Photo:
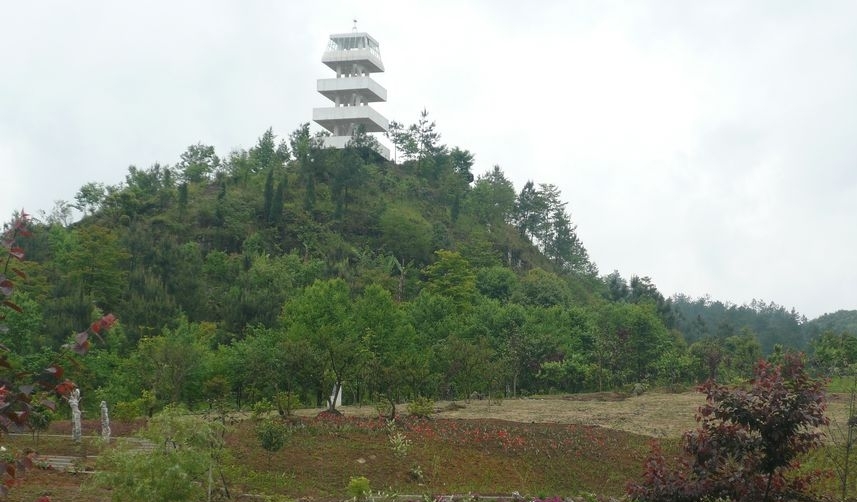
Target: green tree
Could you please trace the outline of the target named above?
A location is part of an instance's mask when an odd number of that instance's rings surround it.
[[[253,166],[253,172],[267,172],[270,170],[280,170],[289,159],[288,154],[288,149],[283,142],[279,148],[276,146],[276,137],[271,128],[268,128],[258,140],[256,145],[249,150],[249,159]]]
[[[189,146],[185,152],[181,154],[180,160],[176,167],[179,171],[179,177],[182,182],[187,183],[199,183],[208,180],[215,171],[221,166],[221,162],[219,158],[216,154],[213,146],[205,145],[201,143]]]
[[[507,222],[511,219],[515,205],[515,193],[513,184],[507,178],[499,166],[495,165],[493,169],[479,176],[468,195],[468,207],[478,222],[491,225],[499,225]]]
[[[322,354],[325,371],[330,371],[333,376],[334,396],[339,392],[345,380],[353,377],[367,357],[361,343],[361,335],[353,329],[353,308],[348,288],[345,282],[339,279],[316,282],[288,301],[284,305],[282,320],[289,337],[294,340],[305,338],[315,350]],[[329,400],[330,411],[335,411],[335,400]]]
[[[509,299],[519,286],[519,280],[516,274],[511,269],[502,266],[483,267],[477,271],[476,286],[480,293],[486,297],[504,301]]]
[[[141,435],[156,446],[151,453],[119,448],[110,449],[98,458],[99,469],[90,482],[92,488],[109,489],[111,499],[118,502],[183,501],[209,500],[215,487],[225,490],[228,499],[228,490],[221,467],[225,458],[224,437],[225,427],[221,421],[209,421],[176,407],[169,407],[150,420]]]
[[[468,309],[477,295],[476,282],[476,273],[467,260],[460,253],[453,251],[439,250],[435,252],[437,259],[434,263],[426,267],[423,272],[427,279],[426,290],[431,293],[446,296],[453,300],[459,312]]]
[[[525,183],[521,191],[518,195],[516,200],[514,212],[514,221],[522,237],[526,237],[533,240],[539,235],[543,226],[546,225],[548,208],[547,202],[537,188],[534,182],[530,180]]]
[[[89,182],[82,186],[75,196],[76,204],[73,206],[84,213],[84,215],[94,213],[100,208],[106,196],[106,189],[103,183],[93,182]]]
[[[310,211],[314,209],[316,200],[316,186],[323,176],[323,167],[320,157],[321,148],[318,140],[312,137],[309,130],[309,123],[304,123],[289,135],[289,142],[296,166],[299,179],[304,190],[303,205],[305,210]]]
[[[190,403],[200,398],[204,376],[201,371],[205,367],[204,362],[214,339],[214,325],[210,323],[190,323],[185,319],[181,319],[176,329],[165,329],[161,335],[140,340],[137,353],[140,374],[143,378],[146,388],[153,390],[158,397],[167,403]]]
[[[394,300],[390,292],[378,285],[369,285],[354,303],[354,330],[362,335],[361,343],[367,352],[369,360],[362,378],[367,385],[367,390],[381,392],[392,404],[402,394],[409,382],[409,372],[419,350],[414,329],[407,321],[404,311]]]
[[[492,364],[495,355],[487,339],[465,340],[457,336],[452,336],[445,341],[442,348],[439,352],[444,369],[444,375],[448,388],[455,389],[455,394],[451,397],[462,396],[467,400],[474,392],[487,393],[490,389],[491,378],[496,375],[496,367]]]
[[[385,249],[401,260],[407,263],[413,262],[425,263],[431,255],[431,238],[432,228],[430,223],[417,211],[412,207],[405,205],[391,205],[382,214],[379,221],[379,228],[381,232],[381,243]]]
[[[405,160],[409,160],[415,158],[418,150],[416,139],[402,123],[395,121],[390,121],[386,134],[391,140],[394,146],[394,161],[398,161],[398,155],[401,154]]]
[[[512,294],[513,301],[525,305],[531,305],[545,307],[549,307],[557,305],[570,305],[571,293],[568,283],[564,279],[553,273],[539,268],[530,269],[520,280],[518,288]]]
[[[670,350],[673,345],[667,330],[655,313],[654,309],[651,305],[617,304],[609,304],[602,307],[598,313],[595,349],[600,375],[609,375],[614,386],[635,382],[642,382],[656,376],[657,372],[656,364],[660,355]]]
[[[70,281],[78,287],[79,298],[91,298],[102,308],[108,310],[114,309],[126,283],[128,254],[121,246],[118,235],[111,229],[95,225],[83,227],[74,234],[74,247],[69,254],[68,276]]]

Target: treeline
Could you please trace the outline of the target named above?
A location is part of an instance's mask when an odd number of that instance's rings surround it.
[[[506,394],[607,390],[631,384],[687,385],[713,375],[729,379],[749,377],[753,363],[777,343],[803,349],[807,340],[790,335],[802,319],[781,320],[776,305],[767,325],[757,322],[767,309],[750,305],[756,316],[712,316],[713,306],[683,298],[665,299],[648,277],[624,279],[617,272],[601,277],[576,234],[576,227],[556,185],[529,182],[518,192],[498,165],[474,177],[474,156],[466,150],[444,145],[425,111],[416,124],[406,127],[395,123],[391,134],[400,162],[384,161],[373,152],[372,138],[358,133],[348,149],[324,149],[305,123],[281,141],[268,129],[252,149],[234,151],[222,160],[209,145],[192,145],[174,166],[129,167],[125,182],[113,187],[94,182],[82,186],[73,203],[61,204],[40,219],[25,240],[28,279],[14,293],[23,312],[11,312],[0,338],[24,368],[42,368],[70,338],[73,327],[85,326],[104,312],[115,313],[121,324],[80,365],[68,368],[92,403],[133,401],[143,394],[162,403],[178,401],[195,404],[227,395],[239,405],[288,392],[306,404],[320,404],[337,381],[343,383],[346,402],[417,397],[458,398],[493,392]],[[72,208],[84,213],[80,221],[70,225]]]

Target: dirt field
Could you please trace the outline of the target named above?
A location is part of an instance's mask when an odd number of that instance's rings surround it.
[[[316,418],[320,409],[299,410],[303,427],[294,430],[283,450],[272,454],[262,451],[255,433],[255,421],[247,414],[234,428],[227,439],[233,460],[227,468],[227,477],[236,493],[278,495],[316,500],[343,500],[349,476],[366,476],[376,488],[386,488],[401,493],[510,493],[514,490],[533,495],[541,493],[571,495],[591,492],[621,498],[627,481],[639,477],[651,438],[666,438],[667,448],[675,449],[682,433],[697,426],[693,415],[705,398],[699,392],[669,393],[652,392],[635,398],[609,393],[555,396],[505,400],[499,403],[480,400],[436,403],[437,415],[431,421],[402,422],[400,426],[410,445],[407,456],[398,456],[391,450],[384,422],[376,420],[378,412],[374,406],[341,406],[342,416],[328,420]],[[86,477],[49,470],[34,470],[26,474],[24,482],[13,490],[8,500],[31,500],[48,493],[56,500],[107,500],[80,491],[79,487]],[[829,394],[829,413],[835,423],[846,423],[848,395]],[[45,438],[40,451],[73,454],[76,449],[60,448],[70,442],[52,443],[57,438]],[[69,435],[69,424],[64,421],[52,424],[52,434]],[[18,436],[12,446],[21,449],[31,447],[29,436]],[[116,436],[130,434],[139,423],[122,430],[117,423]],[[86,434],[97,434],[95,423],[85,425]],[[406,405],[399,405],[397,412],[407,414]],[[418,478],[413,475],[414,469],[421,471]]]
[[[627,398],[617,394],[607,393],[536,397],[504,400],[499,404],[485,400],[457,401],[453,404],[447,401],[436,402],[437,418],[460,419],[495,419],[526,423],[549,423],[591,425],[655,437],[676,437],[695,426],[694,412],[704,401],[704,397],[695,391],[675,394],[653,393]],[[374,416],[378,413],[373,406],[344,406],[339,409],[347,416]],[[300,410],[299,415],[311,416],[319,410]],[[399,411],[405,413],[407,408],[400,406]]]
[[[458,401],[454,402],[440,401],[436,403],[437,417],[453,419],[495,419],[526,423],[549,423],[591,425],[659,438],[679,437],[686,431],[696,427],[695,412],[704,402],[704,396],[695,390],[681,393],[667,393],[653,392],[634,397],[628,397],[613,393],[600,393],[536,397],[504,400],[499,404],[485,400]],[[848,395],[832,393],[828,395],[828,413],[833,425],[847,423],[848,407]],[[378,411],[371,406],[341,406],[340,411],[347,416],[375,417]],[[300,416],[309,417],[318,413],[319,409],[305,409],[296,413]],[[400,405],[397,412],[406,413],[406,405]]]

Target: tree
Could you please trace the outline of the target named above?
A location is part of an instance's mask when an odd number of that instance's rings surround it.
[[[437,261],[424,269],[424,273],[427,279],[426,290],[431,293],[449,297],[453,300],[459,312],[468,309],[477,295],[476,282],[476,273],[467,260],[457,252],[445,250],[436,250]]]
[[[514,218],[515,223],[522,237],[527,237],[534,240],[540,232],[542,227],[546,224],[547,209],[547,204],[544,198],[531,180],[526,182],[516,200]]]
[[[572,296],[567,282],[562,278],[552,272],[548,272],[540,268],[535,268],[528,271],[519,281],[519,286],[512,296],[513,301],[521,304],[548,307],[556,305],[568,305]]]
[[[598,314],[598,334],[594,344],[601,375],[606,370],[612,379],[614,385],[646,381],[656,375],[658,357],[671,349],[674,343],[670,338],[666,329],[650,305],[618,304],[608,304],[603,306]]]
[[[440,353],[447,384],[457,390],[456,394],[468,400],[473,391],[488,391],[491,377],[498,373],[491,363],[494,358],[494,353],[485,337],[481,337],[475,340],[465,340],[457,336],[450,336],[444,343]]]
[[[529,204],[534,209],[541,209],[544,213],[531,215],[529,219],[533,222],[539,223],[534,232],[536,241],[543,253],[559,267],[573,272],[590,275],[595,275],[597,270],[594,264],[590,262],[587,251],[576,234],[576,226],[572,223],[566,207],[567,203],[562,201],[559,188],[551,184],[540,184],[536,193],[531,195],[536,199]]]
[[[389,206],[381,215],[379,221],[379,228],[381,232],[381,244],[398,259],[406,263],[416,262],[425,263],[431,255],[431,236],[432,228],[430,223],[417,211],[413,207],[402,204]]]
[[[588,253],[576,233],[576,225],[572,224],[569,215],[562,207],[555,207],[550,217],[553,227],[550,239],[545,245],[545,254],[561,269],[594,276],[597,272],[595,265],[589,260]]]
[[[494,266],[480,268],[477,272],[476,285],[480,293],[486,297],[504,301],[508,300],[517,288],[519,283],[517,275],[510,269],[506,267],[496,265]]]
[[[185,183],[198,183],[209,179],[212,174],[220,167],[221,163],[220,159],[215,153],[215,147],[199,143],[189,146],[185,152],[181,154],[180,161],[176,166],[179,171],[180,180]]]
[[[468,195],[468,206],[471,212],[480,223],[491,225],[499,225],[505,223],[511,219],[513,213],[515,201],[515,193],[513,184],[508,180],[500,167],[496,164],[492,170],[480,175]]]
[[[91,481],[94,486],[109,489],[112,501],[147,502],[154,500],[172,502],[211,500],[215,482],[215,473],[218,473],[220,489],[225,490],[225,497],[230,498],[221,466],[223,462],[225,426],[222,421],[204,419],[178,407],[168,407],[149,421],[141,435],[156,446],[152,452],[141,452],[131,449],[113,448],[100,457],[98,463],[101,467]]]
[[[700,428],[685,434],[683,441],[684,456],[675,467],[669,466],[657,445],[647,461],[643,482],[629,485],[631,500],[650,502],[680,502],[719,498],[742,502],[777,500],[792,500],[794,495],[805,494],[812,477],[793,473],[797,457],[821,445],[823,437],[818,428],[828,423],[823,381],[810,378],[805,370],[801,354],[788,354],[782,366],[774,366],[762,361],[758,362],[750,390],[734,389],[709,381],[699,389],[706,394],[706,404],[696,413]]]
[[[607,288],[606,295],[607,299],[614,302],[627,301],[630,295],[630,289],[626,280],[621,275],[618,270],[615,270],[606,276],[605,281]]]
[[[718,380],[718,370],[724,358],[724,349],[721,340],[714,337],[707,337],[693,343],[690,347],[689,351],[692,356],[698,360],[700,366],[704,371],[703,379],[714,381]]]
[[[367,356],[361,345],[361,335],[353,329],[352,303],[347,285],[341,278],[324,281],[317,281],[290,300],[286,302],[281,319],[287,331],[289,337],[296,340],[307,339],[312,347],[323,355],[324,368],[333,375],[333,396],[337,395],[346,379],[352,377]],[[335,398],[328,402],[330,411],[335,411]]]
[[[74,355],[85,355],[91,346],[91,336],[101,339],[116,322],[116,318],[110,313],[95,320],[85,330],[75,334],[72,341],[68,344],[46,365],[38,372],[21,371],[10,364],[10,357],[15,356],[8,348],[0,347],[0,380],[3,384],[0,388],[0,419],[4,429],[13,424],[19,426],[31,425],[35,430],[41,430],[50,420],[50,413],[56,411],[58,399],[66,399],[78,387],[65,377],[64,363],[69,362],[76,366],[80,365]],[[26,252],[19,245],[19,239],[32,236],[29,227],[29,215],[21,211],[0,234],[0,330],[7,328],[4,323],[7,310],[23,313],[22,307],[12,301],[16,286],[16,278],[9,277],[10,272],[20,279],[27,279],[27,274],[12,261],[22,262]],[[16,472],[32,466],[32,460],[28,457],[14,459],[0,476],[7,477],[0,485],[0,496],[6,496],[9,487],[15,483]]]
[[[75,196],[76,203],[74,207],[83,212],[85,216],[88,213],[93,213],[99,209],[105,198],[106,194],[106,190],[103,183],[91,182],[82,186]]]
[[[75,246],[69,256],[70,262],[68,271],[71,282],[78,285],[80,298],[90,298],[95,301],[103,308],[112,309],[121,295],[126,279],[126,261],[130,256],[123,248],[116,233],[108,228],[99,226],[87,226],[74,233],[75,241]]]
[[[200,397],[202,380],[200,372],[214,335],[214,325],[210,323],[190,323],[183,317],[176,329],[165,329],[162,335],[140,340],[138,349],[139,369],[147,388],[152,389],[158,398],[168,403],[177,404],[181,402],[191,403],[194,399]]]
[[[857,363],[857,335],[847,332],[836,333],[830,330],[825,330],[816,337],[811,343],[813,365],[827,375],[832,375]]]
[[[289,137],[289,144],[297,167],[298,177],[304,187],[304,196],[303,205],[305,210],[310,211],[314,209],[316,200],[316,184],[322,177],[322,167],[319,157],[321,149],[320,141],[310,135],[309,123],[303,123],[300,127],[291,133]]]
[[[278,170],[282,168],[283,164],[289,160],[288,148],[285,143],[281,143],[279,149],[276,144],[276,137],[271,128],[268,128],[258,140],[257,144],[249,150],[249,157],[253,167],[253,172],[266,172],[269,170]]]
[[[398,154],[401,153],[405,160],[410,160],[415,158],[418,150],[417,141],[407,128],[402,123],[395,121],[390,121],[386,134],[391,140],[394,146],[394,161],[397,161]]]
[[[374,390],[384,395],[391,404],[393,414],[395,401],[402,392],[407,383],[407,379],[409,362],[418,351],[416,344],[416,334],[413,328],[407,321],[399,304],[395,303],[390,292],[378,285],[373,284],[368,286],[354,304],[354,328],[362,337],[361,343],[369,355],[369,363],[365,367],[363,379],[370,393]]]

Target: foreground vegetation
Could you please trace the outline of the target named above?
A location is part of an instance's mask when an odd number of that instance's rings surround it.
[[[383,418],[322,416],[290,420],[285,427],[287,440],[280,451],[269,452],[260,446],[256,428],[267,418],[245,416],[231,424],[225,437],[224,450],[219,458],[230,494],[280,495],[289,499],[343,500],[348,498],[347,485],[352,477],[363,476],[370,480],[372,490],[411,495],[467,493],[511,495],[515,491],[532,497],[589,493],[620,496],[628,479],[636,478],[649,448],[650,437],[606,428],[573,424],[523,423],[484,418],[476,420],[446,419],[441,412],[436,419],[402,418],[393,425]],[[89,474],[68,474],[34,469],[27,472],[23,484],[12,491],[13,500],[33,500],[47,492],[56,500],[110,500],[110,490],[91,487]],[[43,438],[41,451],[47,453],[49,448],[74,453],[70,439]],[[116,444],[99,450],[95,438],[86,448],[86,454],[105,456]],[[13,446],[25,448],[32,446],[32,437],[14,437]],[[208,445],[194,453],[205,461],[209,448],[220,449],[219,445]],[[87,465],[107,469],[118,467],[108,462],[97,463],[90,458]],[[203,468],[196,480],[204,492],[206,477]],[[52,432],[65,432],[68,424],[56,423]],[[407,441],[398,445],[390,439],[400,433]],[[483,403],[458,403],[459,407],[482,407]],[[143,454],[150,458],[160,455],[157,451]],[[111,486],[118,487],[116,479],[108,478]]]
[[[535,497],[600,495],[601,500],[624,497],[627,481],[641,480],[654,431],[658,431],[665,456],[679,455],[681,431],[694,427],[693,410],[705,400],[698,392],[658,393],[636,397],[609,393],[506,401],[489,406],[486,401],[438,403],[440,411],[434,419],[404,418],[393,428],[371,407],[344,407],[344,417],[316,417],[318,410],[300,410],[301,417],[283,422],[287,435],[283,448],[272,453],[262,448],[256,429],[267,419],[281,420],[275,414],[255,418],[249,413],[231,415],[225,441],[226,453],[219,457],[232,499],[247,500],[246,494],[266,495],[265,500],[344,500],[351,497],[347,488],[352,477],[365,476],[374,492],[406,494],[497,494]],[[33,501],[47,493],[55,501],[111,500],[112,491],[92,486],[92,474],[59,472],[37,468],[27,471],[20,485],[11,490],[8,500]],[[57,421],[48,432],[62,437],[42,436],[38,450],[43,454],[87,455],[80,465],[93,469],[109,467],[96,460],[123,442],[115,440],[106,448],[99,437],[89,436],[82,447],[71,443],[69,422]],[[801,459],[806,472],[832,469],[830,455],[823,449]],[[847,418],[847,395],[834,395],[829,415],[840,422]],[[32,435],[4,437],[7,447],[25,449],[35,446]],[[832,476],[820,480],[816,493],[838,494],[838,481]],[[535,403],[557,415],[541,415],[542,420],[559,423],[532,423],[528,414]],[[571,423],[593,409],[602,426],[587,426]],[[119,435],[129,435],[142,424],[113,424]],[[84,425],[87,434],[97,434],[99,425],[93,420]],[[390,439],[400,432],[408,440],[403,448]],[[208,477],[201,475],[199,488],[203,491]],[[469,413],[470,419],[447,418]],[[198,414],[194,420],[208,420]],[[518,420],[498,420],[499,416]],[[850,496],[857,496],[852,485]]]

